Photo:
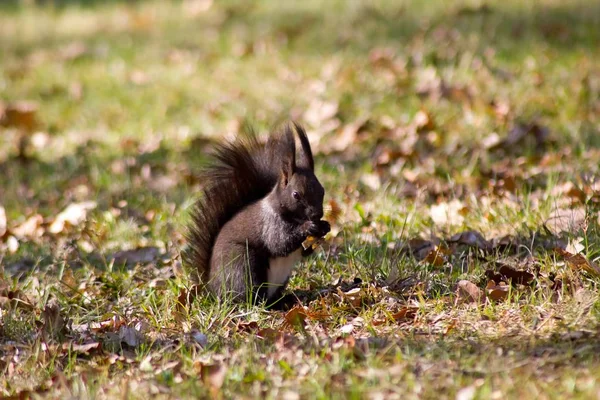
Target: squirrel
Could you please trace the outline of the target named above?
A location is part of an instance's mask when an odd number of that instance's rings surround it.
[[[196,270],[203,285],[220,299],[230,298],[235,301],[264,301],[272,305],[281,299],[295,263],[313,252],[313,246],[304,249],[302,243],[310,236],[322,239],[330,230],[330,224],[323,219],[324,188],[315,175],[313,155],[306,133],[302,127],[295,123],[289,123],[281,130],[271,135],[266,143],[261,143],[251,129],[238,136],[236,141],[217,143],[212,159],[200,174],[203,184],[200,195],[191,212],[191,224],[187,233],[188,250],[184,254],[184,260],[189,267]],[[296,137],[300,145],[296,152]]]

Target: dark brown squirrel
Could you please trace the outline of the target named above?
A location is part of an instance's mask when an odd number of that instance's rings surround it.
[[[310,145],[304,129],[296,123],[289,123],[281,130],[271,135],[266,143],[260,143],[255,133],[249,130],[232,142],[221,143],[216,146],[212,161],[201,173],[203,184],[199,199],[193,208],[191,225],[187,234],[188,248],[184,255],[184,260],[187,265],[198,272],[201,282],[217,297],[249,302],[266,301],[268,305],[281,299],[294,265],[303,256],[310,255],[313,250],[312,245],[305,250],[301,244],[310,236],[321,238],[330,231],[329,222],[322,220],[324,189],[314,173],[314,161]],[[296,149],[296,136],[300,144],[298,155]]]

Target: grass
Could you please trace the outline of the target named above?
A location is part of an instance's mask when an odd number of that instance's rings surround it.
[[[97,398],[198,397],[335,398],[597,398],[600,388],[598,275],[552,250],[560,246],[593,262],[599,258],[598,163],[600,93],[599,8],[594,1],[469,1],[245,2],[112,1],[4,2],[0,13],[0,110],[27,101],[34,106],[35,125],[6,121],[0,129],[0,206],[5,210],[8,232],[3,234],[0,212],[0,345],[0,395]],[[188,210],[200,184],[196,174],[213,140],[232,135],[248,120],[262,132],[290,117],[305,124],[316,152],[319,178],[343,212],[322,251],[299,266],[289,285],[308,308],[298,316],[251,306],[232,306],[199,296],[186,309],[178,305],[192,286],[178,264]],[[479,304],[456,302],[455,288],[461,279],[486,289],[486,270],[498,271],[501,263],[536,274],[529,285],[509,285],[507,299]],[[53,233],[51,226],[68,204],[95,201],[86,218]],[[489,247],[464,239],[447,240],[461,231],[481,232]],[[565,212],[584,213],[574,226],[564,226]],[[20,158],[18,144],[23,136],[31,137]],[[559,219],[562,233],[545,229]]]

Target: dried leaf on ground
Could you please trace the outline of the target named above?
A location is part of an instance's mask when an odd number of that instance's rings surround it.
[[[441,266],[448,262],[448,256],[452,255],[453,251],[452,249],[444,245],[440,245],[434,247],[425,257],[421,262],[435,266]]]
[[[577,271],[582,270],[594,276],[599,277],[600,275],[600,266],[594,262],[587,259],[584,255],[580,254],[573,254],[559,248],[555,248],[555,252],[560,255],[571,268]]]
[[[286,313],[285,318],[285,324],[283,325],[294,327],[303,326],[306,319],[319,320],[323,320],[326,316],[324,313],[314,312],[307,307],[300,305],[296,305],[290,310]]]
[[[474,302],[479,303],[483,301],[485,297],[485,293],[478,288],[475,284],[467,280],[462,280],[458,282],[456,293],[458,302]]]
[[[37,116],[38,106],[36,103],[28,101],[22,101],[7,105],[4,110],[4,114],[0,120],[0,125],[17,128],[29,132],[33,131],[38,126]]]
[[[51,233],[56,234],[61,232],[70,226],[74,227],[82,223],[86,220],[88,212],[96,207],[96,202],[90,201],[85,202],[69,204],[61,213],[59,213],[51,224],[48,230]]]
[[[486,270],[485,274],[488,279],[495,282],[496,284],[500,284],[501,282],[517,284],[522,285],[527,285],[532,282],[535,277],[532,273],[528,272],[529,271],[518,270],[510,266],[500,262],[495,263],[500,266],[497,272],[490,270]]]
[[[385,318],[376,319],[372,321],[373,326],[378,326],[386,323],[391,319],[395,322],[414,320],[417,317],[418,307],[412,306],[406,306],[401,308],[390,316]]]
[[[509,291],[509,287],[505,282],[501,282],[497,285],[495,281],[491,280],[487,284],[486,289],[486,293],[488,298],[494,301],[501,301],[506,299]]]

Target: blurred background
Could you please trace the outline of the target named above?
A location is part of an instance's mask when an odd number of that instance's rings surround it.
[[[198,166],[213,139],[234,135],[248,121],[263,133],[290,117],[305,125],[318,156],[319,168],[331,196],[354,207],[356,199],[383,197],[421,204],[434,204],[447,199],[547,192],[558,182],[585,182],[591,189],[568,197],[589,199],[598,167],[600,92],[600,3],[591,0],[489,1],[331,1],[313,0],[301,2],[184,0],[176,1],[11,0],[0,3],[0,202],[15,225],[35,214],[50,218],[70,203],[93,200],[101,211],[127,203],[132,215],[146,220],[149,213],[177,219],[193,199]]]

